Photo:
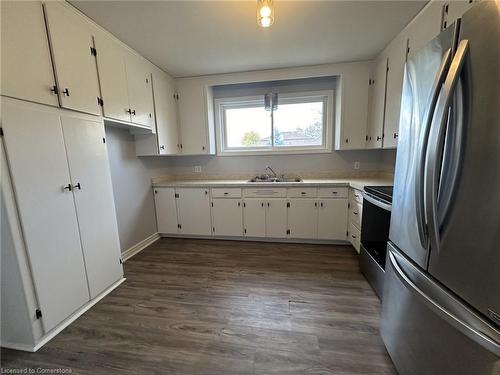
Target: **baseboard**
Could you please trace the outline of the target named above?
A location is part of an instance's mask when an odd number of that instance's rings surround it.
[[[48,342],[82,315],[102,299],[126,280],[124,277],[113,284],[92,300],[90,301],[74,313],[45,335],[41,337],[37,344],[35,346],[31,346],[22,344],[18,344],[6,342],[2,342],[2,347],[12,349],[26,351],[31,352],[35,352],[45,345]]]
[[[126,261],[135,255],[140,252],[160,238],[160,235],[157,233],[155,233],[150,236],[133,246],[126,250],[122,253],[122,261]]]
[[[317,244],[340,245],[350,245],[350,242],[346,240],[328,240],[306,239],[273,238],[252,237],[238,236],[229,236],[195,235],[169,234],[162,233],[158,234],[163,238],[175,238],[198,239],[202,239],[225,240],[236,241],[259,242],[288,243]]]

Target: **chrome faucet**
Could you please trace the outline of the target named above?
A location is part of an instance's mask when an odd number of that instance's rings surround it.
[[[276,178],[278,177],[277,173],[273,170],[271,166],[267,165],[265,169],[268,170],[273,173],[275,179]]]

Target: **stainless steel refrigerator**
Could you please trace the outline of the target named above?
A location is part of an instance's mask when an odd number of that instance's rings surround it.
[[[500,374],[500,2],[485,0],[472,7],[462,18],[419,51],[411,55],[406,63],[401,108],[392,211],[383,299],[381,333],[387,349],[399,373],[421,375],[483,375]]]

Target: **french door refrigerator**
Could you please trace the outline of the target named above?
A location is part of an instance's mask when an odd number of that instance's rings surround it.
[[[474,6],[452,27],[448,28],[421,50],[410,56],[406,64],[401,107],[391,222],[383,299],[381,335],[399,374],[466,375],[500,375],[500,1],[482,1]]]

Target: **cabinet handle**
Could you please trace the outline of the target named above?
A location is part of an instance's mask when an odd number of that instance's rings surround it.
[[[335,195],[339,193],[336,191],[332,191],[332,195],[333,194]]]
[[[382,139],[382,137],[378,136],[376,138],[377,142],[378,141]]]
[[[359,195],[358,194],[354,194],[355,197],[358,198],[359,198]]]
[[[64,94],[69,97],[70,96],[69,89],[68,88],[65,88],[64,92],[63,90],[63,94]]]
[[[208,195],[208,191],[205,191],[205,195]]]
[[[318,204],[319,203],[315,202],[315,207],[319,206],[318,205]]]
[[[320,206],[323,207],[323,202],[322,203],[321,201]]]
[[[242,206],[241,205],[241,202],[238,202],[238,207]]]
[[[264,203],[262,201],[261,206],[264,207]]]
[[[306,195],[308,193],[304,192],[301,192],[301,195]]]
[[[202,146],[202,150],[205,150],[205,146]]]
[[[66,184],[68,185],[63,186],[63,190],[65,190],[72,191],[72,185],[70,184]]]
[[[353,212],[354,215],[358,215],[358,212]]]
[[[132,110],[130,108],[125,110],[128,114],[132,114]]]
[[[136,110],[135,109],[131,111],[131,114],[136,115]]]
[[[270,204],[271,203],[267,202],[267,206],[270,207]]]
[[[349,141],[348,137],[347,139],[346,137],[345,143],[348,143]]]
[[[79,181],[77,184],[72,187],[79,190],[81,190],[81,185]]]
[[[160,150],[165,150],[165,146],[163,145],[161,145],[160,148]]]
[[[55,85],[49,90],[54,94],[58,94],[58,90],[56,85]]]
[[[398,138],[398,133],[393,133],[393,138],[396,139]]]
[[[354,240],[356,237],[355,235],[351,235],[351,236]]]

